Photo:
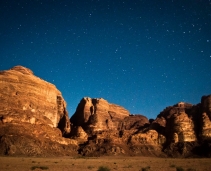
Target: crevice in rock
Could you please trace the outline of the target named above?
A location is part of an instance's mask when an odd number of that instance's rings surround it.
[[[57,108],[58,112],[57,110],[58,113],[57,114],[59,118],[58,125],[57,127],[61,130],[62,134],[64,137],[68,137],[70,133],[70,124],[68,116],[68,114],[64,105],[63,99],[62,96],[58,95],[57,98]]]

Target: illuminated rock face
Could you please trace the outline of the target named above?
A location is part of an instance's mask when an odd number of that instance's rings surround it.
[[[0,72],[0,144],[0,155],[9,155],[40,156],[52,156],[75,155],[77,154],[78,142],[74,140],[62,137],[64,136],[68,136],[70,132],[70,123],[66,109],[66,104],[59,90],[53,85],[35,76],[31,70],[21,66],[16,66],[9,70]]]
[[[171,156],[176,157],[196,155],[210,155],[211,151],[211,95],[202,97],[200,104],[194,106],[187,103],[181,102],[173,106],[169,106],[160,113],[155,120],[146,117],[142,115],[132,115],[123,107],[110,103],[102,98],[94,98],[84,97],[79,103],[75,113],[69,120],[65,102],[60,91],[53,85],[35,76],[31,70],[21,66],[16,66],[9,70],[0,72],[0,155],[15,155],[44,156],[48,155],[52,156],[63,155],[77,155],[79,154],[91,156],[106,155],[132,155],[155,156]]]
[[[68,118],[68,114],[66,110],[66,104],[62,96],[60,91],[52,84],[45,81],[35,76],[31,70],[27,68],[20,66],[16,66],[9,70],[3,71],[0,72],[0,115],[2,118],[3,123],[13,123],[24,122],[32,124],[46,124],[52,127],[59,127],[63,133],[70,133],[70,123]]]
[[[161,112],[158,116],[155,121],[152,122],[151,127],[151,128],[156,130],[166,136],[167,143],[190,142],[197,141],[196,135],[194,122],[193,118],[190,113],[189,115],[185,112],[192,109],[192,105],[191,104],[187,104],[183,102],[181,102],[173,106],[168,107]]]
[[[180,142],[187,142],[196,141],[196,138],[194,130],[194,126],[193,122],[188,116],[186,113],[183,112],[177,115],[173,116],[173,128],[174,136],[177,136],[175,135],[176,133],[178,138],[177,141]]]
[[[202,135],[201,135],[203,140],[207,140],[211,141],[211,95],[207,96],[203,96],[201,100],[202,108]]]
[[[109,130],[113,129],[117,129],[120,121],[124,119],[125,117],[129,116],[129,112],[127,110],[120,106],[113,104],[108,103],[107,101],[101,98],[94,98],[84,97],[80,102],[77,108],[75,113],[72,117],[70,122],[77,126],[82,126],[88,132],[93,132]]]

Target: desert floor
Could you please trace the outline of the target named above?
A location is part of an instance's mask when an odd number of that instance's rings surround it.
[[[98,157],[94,158],[88,157],[79,157],[75,158],[71,157],[44,158],[26,157],[0,157],[0,171],[28,171],[32,170],[39,171],[43,170],[56,171],[81,171],[86,170],[95,171],[109,171],[105,169],[103,170],[102,167],[106,167],[111,171],[115,170],[122,171],[184,171],[211,171],[211,158],[189,158],[185,159],[169,158],[164,158],[142,157],[115,157]]]

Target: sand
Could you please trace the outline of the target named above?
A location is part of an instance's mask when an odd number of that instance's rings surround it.
[[[164,158],[142,157],[127,157],[117,156],[113,157],[108,156],[106,157],[76,157],[78,158],[70,157],[44,158],[30,157],[0,157],[0,171],[29,171],[33,170],[38,171],[44,170],[53,171],[81,171],[85,170],[96,171],[101,167],[106,167],[111,171],[115,170],[120,171],[176,171],[182,171],[182,169],[186,171],[211,171],[211,158],[187,158],[183,159],[173,158]]]

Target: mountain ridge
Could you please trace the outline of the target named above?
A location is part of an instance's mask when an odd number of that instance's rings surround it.
[[[0,71],[0,155],[25,156],[75,156],[79,155],[90,156],[113,155],[127,155],[132,156],[137,155],[144,156],[167,157],[192,157],[196,156],[201,157],[207,157],[211,156],[211,95],[202,96],[200,104],[194,105],[188,103],[181,102],[165,108],[155,119],[149,119],[145,116],[141,115],[133,115],[128,110],[121,106],[113,104],[102,98],[94,98],[86,97],[82,98],[77,107],[75,112],[71,118],[69,118],[65,100],[63,99],[62,94],[54,85],[36,77],[30,69],[20,66],[16,66],[9,70]]]

